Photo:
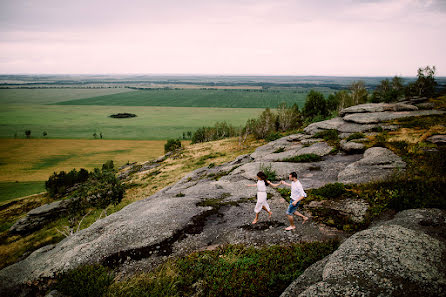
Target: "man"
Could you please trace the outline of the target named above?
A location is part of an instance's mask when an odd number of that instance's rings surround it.
[[[296,171],[289,174],[289,179],[291,180],[291,184],[286,183],[285,181],[281,181],[282,184],[286,185],[291,187],[290,203],[286,213],[291,226],[288,227],[284,229],[288,231],[295,229],[293,214],[302,217],[303,220],[302,225],[309,219],[298,211],[297,210],[301,200],[305,198],[308,195],[304,191],[302,185],[298,180]]]

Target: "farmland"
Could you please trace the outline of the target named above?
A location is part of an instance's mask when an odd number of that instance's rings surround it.
[[[193,131],[204,125],[212,125],[217,121],[226,121],[236,126],[244,125],[248,118],[257,116],[262,110],[258,109],[195,108],[170,107],[102,106],[35,105],[15,104],[17,105],[3,105],[0,114],[0,138],[25,138],[24,131],[30,129],[32,138],[43,138],[43,132],[47,132],[46,138],[70,139],[93,139],[93,134],[102,132],[104,139],[110,139],[157,140],[180,137],[184,131]],[[136,118],[120,119],[109,118],[110,114],[125,112],[137,114]]]
[[[182,107],[208,107],[231,108],[276,108],[282,101],[290,105],[296,103],[301,107],[303,107],[308,90],[303,88],[292,90],[258,90],[248,89],[244,90],[216,89],[151,89],[141,90],[125,93],[120,93],[89,98],[71,100],[53,103],[59,105],[96,105],[119,106],[159,106]],[[327,93],[327,89],[322,89]]]
[[[4,182],[45,181],[55,171],[59,171],[63,170],[68,171],[74,168],[85,168],[90,170],[96,167],[100,167],[106,160],[113,160],[116,165],[120,166],[128,162],[150,160],[155,158],[163,154],[163,145],[166,141],[137,141],[115,140],[84,140],[62,139],[5,139],[0,142],[0,181]]]

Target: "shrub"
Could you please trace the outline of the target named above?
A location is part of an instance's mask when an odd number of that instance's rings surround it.
[[[66,190],[76,184],[84,182],[88,179],[89,175],[88,171],[82,168],[78,171],[74,169],[67,173],[64,170],[58,173],[54,172],[45,183],[45,187],[51,197],[54,197],[58,195],[62,195],[66,193]]]
[[[354,133],[349,136],[348,136],[346,140],[349,141],[356,139],[360,139],[365,137],[365,135],[363,133],[357,132],[355,133]]]
[[[177,150],[181,148],[182,147],[181,142],[179,139],[169,139],[165,145],[164,144],[164,149],[165,153],[172,152]]]
[[[58,281],[54,287],[59,291],[68,296],[77,297],[83,297],[87,296],[92,297],[101,297],[107,292],[108,288],[113,282],[113,273],[106,268],[100,265],[86,265],[66,272],[60,276]]]
[[[339,141],[338,132],[338,131],[334,129],[329,129],[331,130],[327,130],[316,133],[313,137],[314,138],[323,138],[324,140],[329,142],[330,141],[334,142]]]
[[[316,162],[321,160],[322,158],[318,155],[311,153],[313,154],[307,154],[299,155],[294,157],[283,159],[282,162],[293,162],[297,163],[310,162]]]
[[[282,135],[281,134],[277,132],[275,132],[268,134],[265,138],[266,141],[273,141],[278,139],[282,137]]]
[[[311,190],[311,194],[321,196],[328,199],[332,198],[336,198],[342,196],[346,191],[344,185],[341,183],[331,183],[317,189],[313,189]]]
[[[267,165],[269,166],[262,164],[260,166],[260,171],[263,171],[267,177],[267,180],[272,181],[278,180],[277,179],[277,175],[276,171],[272,169],[272,165],[271,164]]]

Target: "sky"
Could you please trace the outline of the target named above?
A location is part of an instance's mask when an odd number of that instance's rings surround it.
[[[350,76],[415,76],[418,67],[435,64],[438,76],[446,76],[446,39],[443,34],[446,29],[446,0],[226,0],[76,0],[0,0],[0,74],[207,74],[230,75],[327,75]]]

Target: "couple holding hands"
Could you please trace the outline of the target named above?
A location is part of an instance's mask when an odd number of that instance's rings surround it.
[[[286,212],[290,225],[290,226],[284,229],[288,231],[295,229],[293,214],[300,216],[303,220],[302,224],[306,222],[309,218],[297,211],[297,209],[301,200],[307,196],[303,189],[302,184],[298,181],[296,172],[289,173],[289,180],[291,180],[291,184],[287,183],[283,180],[276,184],[274,184],[267,180],[267,178],[264,172],[260,171],[257,174],[258,183],[247,185],[253,187],[257,187],[257,202],[254,210],[256,214],[255,218],[251,224],[256,224],[258,221],[259,214],[263,208],[269,215],[271,219],[272,213],[267,202],[266,183],[273,187],[277,187],[282,184],[291,187],[290,203]]]

